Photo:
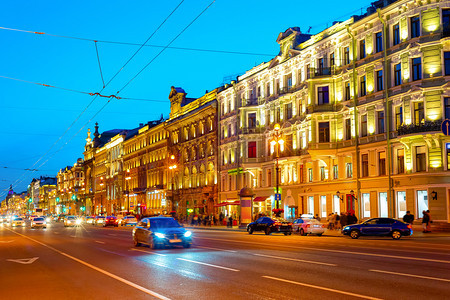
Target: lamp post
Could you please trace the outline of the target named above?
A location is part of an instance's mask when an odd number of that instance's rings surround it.
[[[127,200],[127,214],[129,214],[129,187],[128,182],[131,178],[130,174],[130,170],[128,168],[127,171],[127,176],[125,177],[126,183]]]
[[[169,168],[172,172],[172,178],[171,189],[172,193],[171,200],[171,211],[173,210],[174,198],[174,185],[175,171],[177,167],[175,160],[175,155],[172,154],[170,157],[170,163]]]
[[[275,147],[276,146],[275,152],[276,156],[276,195],[280,194],[279,193],[279,160],[278,162],[279,156],[279,147],[284,144],[284,140],[282,139],[282,135],[280,131],[280,125],[275,123],[274,127],[274,131],[272,139],[270,142],[271,146]],[[276,200],[276,209],[279,209],[280,200]]]
[[[103,182],[103,177],[100,177],[100,181],[101,191],[100,190],[101,204],[100,215],[103,215],[103,205],[102,192],[104,183]]]
[[[340,194],[339,190],[338,192],[337,190],[336,195],[340,200],[342,203],[343,201],[344,196],[341,197]]]

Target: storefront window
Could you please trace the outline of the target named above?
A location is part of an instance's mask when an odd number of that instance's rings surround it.
[[[364,193],[362,194],[363,206],[363,217],[366,218],[370,218],[370,194],[368,193]]]
[[[339,213],[340,213],[340,200],[338,196],[336,195],[334,195],[333,198],[333,211]]]
[[[321,208],[321,217],[325,217],[326,219],[327,215],[327,209],[326,196],[320,196]]]
[[[428,207],[428,203],[427,190],[421,190],[417,191],[417,206],[418,212],[417,214],[418,218],[423,218],[423,213],[424,209],[425,211],[429,209]]]
[[[406,192],[402,191],[398,191],[400,192],[397,192],[397,216],[398,218],[402,218],[406,213]]]
[[[379,195],[379,216],[382,217],[388,217],[388,210],[387,193],[385,192],[380,192]]]
[[[310,214],[314,214],[314,197],[312,196],[308,196],[308,210]]]

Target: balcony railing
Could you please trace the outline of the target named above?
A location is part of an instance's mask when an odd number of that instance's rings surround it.
[[[242,128],[242,134],[250,134],[259,133],[263,133],[265,129],[264,127],[246,127]]]
[[[258,98],[250,98],[248,99],[242,99],[242,102],[243,106],[249,106],[258,105]]]
[[[426,132],[437,131],[441,131],[441,126],[442,120],[437,120],[433,121],[426,121],[422,123],[418,124],[403,125],[398,128],[397,130],[398,136],[416,133]]]
[[[334,67],[330,67],[314,68],[310,67],[309,70],[309,72],[307,72],[307,79],[310,79],[318,77],[329,76],[334,75]]]

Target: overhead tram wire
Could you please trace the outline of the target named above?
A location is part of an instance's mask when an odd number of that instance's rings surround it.
[[[83,38],[71,36],[64,35],[48,34],[50,33],[39,32],[24,30],[9,28],[0,26],[0,30],[5,30],[36,34],[49,36],[54,37],[78,40],[92,42],[123,45],[136,46],[146,47],[161,48],[166,48],[166,46],[161,45],[147,44],[143,46],[141,45],[143,44],[128,42],[112,41],[96,39]],[[168,49],[190,51],[194,51],[215,53],[228,54],[242,55],[263,56],[274,57],[274,54],[260,53],[247,52],[237,51],[217,50],[211,49],[191,48],[187,47],[167,47]]]
[[[75,120],[57,140],[44,155],[35,162],[30,169],[32,168],[47,155],[50,151],[62,138],[72,127],[91,105],[95,100],[98,96],[102,96],[101,93],[109,84],[124,68],[131,60],[154,35],[170,17],[180,6],[185,0],[182,0],[172,11],[164,20],[154,31],[146,41],[142,45],[131,57],[108,82],[101,90],[100,92],[96,93],[94,98],[92,100]],[[74,135],[68,140],[70,141],[85,127],[91,122],[93,118],[105,108],[110,101],[112,97],[107,97],[110,98],[106,103],[88,122]],[[19,180],[23,181],[25,179],[21,179],[25,176],[26,172],[13,183],[16,184]],[[50,157],[52,157],[69,143],[67,142]],[[44,163],[39,166],[40,167],[46,163],[50,159],[47,159]],[[43,34],[42,32],[38,34]],[[88,94],[92,95],[91,93]]]
[[[96,53],[99,67],[100,74],[103,85],[103,88],[105,88],[105,84],[102,71],[100,60],[97,44],[97,41],[94,41]]]

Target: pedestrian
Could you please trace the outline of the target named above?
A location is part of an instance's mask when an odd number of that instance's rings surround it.
[[[347,224],[347,216],[345,212],[341,212],[340,223],[341,227],[341,231]]]
[[[430,220],[429,216],[425,210],[423,210],[422,225],[423,229],[423,233],[429,232],[427,231],[428,227],[428,224]]]
[[[223,212],[220,212],[219,217],[219,221],[220,225],[223,225],[224,216]]]
[[[335,229],[338,230],[340,229],[340,217],[338,213],[336,211],[335,214]]]
[[[198,219],[199,219],[197,214],[195,214],[193,218],[193,224],[194,226],[198,225]]]
[[[405,215],[403,216],[403,220],[404,222],[412,225],[414,220],[414,215],[411,214],[410,211],[407,211]]]
[[[431,232],[431,223],[433,223],[433,221],[431,217],[430,211],[428,209],[426,212],[428,216],[429,220],[427,226],[427,231],[428,233]]]
[[[228,219],[228,223],[230,225],[226,227],[232,228],[233,226],[233,218],[231,214],[230,215]]]
[[[321,219],[317,213],[314,218],[320,222],[321,220]]]

